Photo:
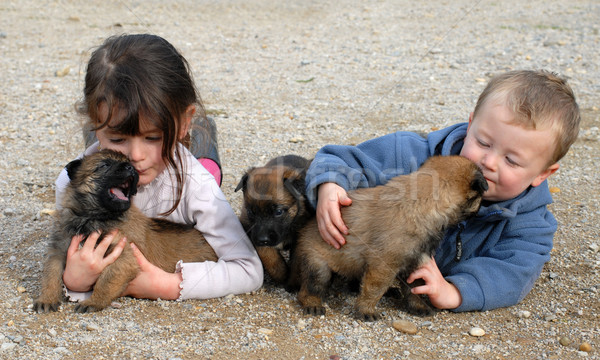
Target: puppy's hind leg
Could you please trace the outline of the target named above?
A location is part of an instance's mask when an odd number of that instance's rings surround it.
[[[376,310],[376,305],[381,298],[393,283],[395,278],[396,273],[395,269],[389,266],[385,263],[381,262],[376,265],[369,264],[365,273],[362,279],[360,292],[357,301],[356,306],[359,317],[366,321],[374,321],[379,319],[380,315]]]
[[[305,313],[312,315],[325,315],[325,309],[322,304],[322,297],[326,292],[328,286],[331,280],[332,272],[326,262],[318,262],[313,261],[310,265],[307,265],[302,268],[301,273],[302,280],[300,289],[297,296],[300,303],[303,308]]]

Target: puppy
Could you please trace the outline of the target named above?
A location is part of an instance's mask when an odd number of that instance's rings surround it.
[[[325,313],[321,297],[326,293],[333,271],[348,278],[361,278],[361,285],[356,305],[359,318],[368,321],[377,320],[376,304],[382,296],[395,282],[396,276],[404,280],[425,261],[429,259],[439,244],[447,227],[455,225],[478,211],[484,191],[489,187],[479,168],[468,159],[458,156],[438,157],[429,158],[418,171],[408,175],[396,176],[380,187],[359,189],[348,193],[353,202],[351,206],[342,208],[342,216],[351,233],[346,237],[347,243],[338,251],[322,240],[315,219],[311,220],[301,232],[292,264],[292,274],[299,274],[299,278],[291,281],[300,281],[298,300],[307,314],[320,315]],[[419,311],[416,300],[409,306]]]
[[[74,235],[82,234],[87,238],[92,232],[100,231],[103,236],[114,229],[120,229],[109,248],[110,252],[120,239],[125,236],[129,242],[134,242],[149,261],[168,272],[174,272],[177,262],[181,260],[188,262],[217,261],[217,256],[201,234],[191,225],[176,224],[165,220],[148,218],[137,208],[131,204],[131,198],[136,192],[138,173],[123,154],[109,150],[103,150],[97,153],[69,163],[66,167],[70,180],[65,192],[62,210],[58,214],[47,252],[47,258],[43,269],[41,294],[34,302],[33,307],[36,312],[56,311],[62,299],[62,278],[65,266],[67,250]],[[76,312],[82,313],[102,310],[122,294],[128,283],[136,277],[140,270],[131,248],[127,245],[116,261],[104,269],[94,286],[92,296],[74,307]]]
[[[256,248],[265,270],[274,281],[280,284],[285,284],[288,277],[288,265],[281,251],[288,250],[293,251],[299,231],[315,213],[305,197],[305,175],[311,161],[297,155],[287,155],[272,159],[264,167],[250,168],[242,177],[235,191],[242,189],[244,195],[240,218],[242,224],[250,239]]]

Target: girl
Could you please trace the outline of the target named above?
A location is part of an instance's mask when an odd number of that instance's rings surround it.
[[[192,79],[188,63],[171,44],[159,36],[142,34],[111,37],[93,52],[87,67],[83,99],[77,110],[88,119],[84,128],[93,130],[98,141],[86,149],[82,156],[97,152],[101,147],[116,150],[126,154],[139,174],[138,191],[132,202],[147,216],[164,218],[175,222],[193,224],[205,237],[219,258],[218,262],[188,263],[178,262],[176,273],[167,273],[147,261],[135,246],[131,244],[141,269],[140,273],[129,285],[123,295],[152,299],[210,298],[253,291],[262,286],[263,272],[260,260],[214,177],[202,164],[206,159],[197,160],[183,144],[190,141],[189,134],[192,121],[210,126]],[[106,258],[105,253],[117,231],[108,234],[97,244],[100,234],[91,234],[80,248],[83,236],[74,237],[69,248],[63,279],[69,297],[74,300],[84,299],[103,269],[118,258],[126,244],[125,238]],[[56,206],[60,208],[64,189],[69,180],[64,169],[56,181]],[[220,178],[218,163],[208,161],[214,172]],[[204,137],[213,140],[215,134],[209,130]],[[213,160],[219,161],[214,150]]]

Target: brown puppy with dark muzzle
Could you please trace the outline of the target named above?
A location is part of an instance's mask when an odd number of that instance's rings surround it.
[[[109,150],[103,150],[97,153],[69,163],[66,167],[70,180],[64,196],[63,207],[58,213],[43,270],[41,295],[34,301],[34,310],[40,312],[56,311],[62,300],[62,278],[65,266],[67,251],[72,238],[80,233],[86,237],[99,230],[103,236],[115,229],[120,229],[108,251],[111,251],[121,238],[126,237],[129,242],[133,242],[150,262],[168,272],[174,272],[178,261],[190,262],[217,261],[217,256],[201,234],[191,225],[177,224],[165,220],[148,218],[137,208],[131,204],[131,198],[136,192],[138,174],[123,154]],[[116,261],[104,269],[94,286],[92,296],[75,306],[75,311],[82,313],[102,310],[122,294],[128,283],[136,277],[140,270],[131,248],[127,245]]]
[[[458,156],[437,156],[429,159],[414,173],[391,178],[385,185],[348,192],[353,205],[342,208],[342,217],[350,232],[343,247],[337,250],[322,240],[318,230],[316,220],[311,220],[301,232],[292,264],[292,274],[299,274],[299,278],[291,281],[300,281],[299,302],[307,313],[317,315],[326,313],[322,303],[322,297],[326,292],[333,272],[352,278],[361,278],[361,286],[356,305],[359,317],[370,322],[380,317],[376,310],[376,305],[385,292],[393,285],[397,276],[404,280],[425,261],[429,260],[443,237],[444,230],[475,214],[479,209],[483,193],[489,186],[478,167],[468,159]],[[419,312],[417,301],[406,305]]]
[[[296,155],[287,155],[274,158],[262,167],[250,168],[244,175],[234,191],[242,189],[244,194],[243,203],[240,216],[240,221],[256,249],[266,271],[273,280],[280,284],[285,284],[289,274],[288,265],[281,251],[288,250],[293,253],[299,231],[315,213],[305,197],[305,175],[311,161]]]

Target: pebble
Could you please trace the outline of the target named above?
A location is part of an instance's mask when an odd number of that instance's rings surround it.
[[[532,313],[526,310],[522,310],[518,312],[517,316],[520,318],[530,318]]]
[[[481,328],[477,327],[474,327],[469,330],[469,335],[476,337],[480,337],[485,335],[485,331]]]
[[[565,336],[563,336],[559,339],[559,343],[563,346],[567,346],[571,344],[571,340]]]
[[[413,323],[409,321],[403,320],[394,320],[392,323],[392,327],[398,331],[411,335],[417,334],[418,330],[417,326]]]
[[[17,289],[17,290],[19,293],[23,293],[26,292],[26,288],[22,286],[18,286]]]
[[[580,344],[579,349],[580,351],[589,352],[593,349],[592,348],[591,344],[587,343],[588,342],[584,342]]]

